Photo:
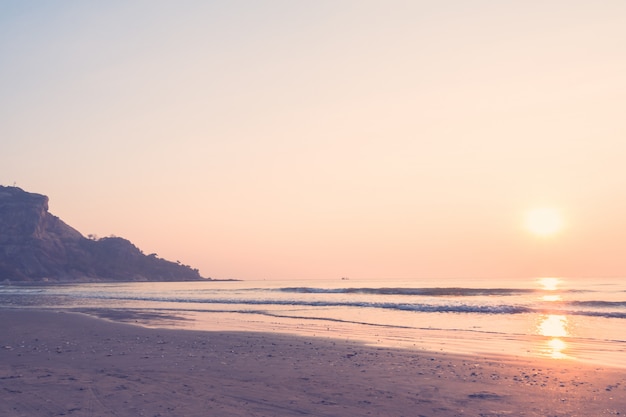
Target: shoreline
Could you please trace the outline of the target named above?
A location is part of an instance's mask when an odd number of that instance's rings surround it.
[[[86,314],[45,310],[0,309],[0,384],[0,415],[7,416],[97,415],[102,416],[202,416],[213,413],[222,416],[291,416],[295,415],[344,416],[370,415],[377,416],[421,415],[426,416],[590,416],[626,414],[626,377],[622,369],[589,365],[578,362],[508,356],[467,356],[445,353],[371,346],[358,342],[270,333],[149,328],[97,318]]]
[[[355,322],[292,318],[270,315],[256,311],[244,312],[236,311],[180,309],[176,308],[136,308],[129,305],[106,308],[95,306],[89,307],[39,306],[17,307],[5,306],[0,308],[19,310],[24,308],[31,310],[82,314],[114,323],[122,323],[149,328],[211,332],[253,332],[347,342],[359,343],[369,347],[409,350],[423,353],[434,352],[473,357],[513,357],[521,360],[571,363],[571,366],[583,365],[626,370],[626,351],[620,347],[624,342],[620,340],[592,340],[584,338],[568,337],[564,338],[539,335],[505,334],[467,330],[417,327],[388,326]]]
[[[595,366],[626,369],[626,357],[623,351],[615,350],[614,344],[624,342],[611,340],[599,340],[592,343],[589,339],[571,337],[561,338],[539,335],[502,334],[491,332],[480,333],[473,330],[439,329],[416,327],[388,326],[356,322],[307,319],[304,323],[297,318],[287,319],[282,316],[267,315],[253,311],[245,314],[251,319],[242,321],[241,312],[185,310],[173,309],[133,309],[76,308],[67,310],[91,315],[103,319],[155,328],[165,328],[214,332],[224,331],[259,332],[355,342],[378,348],[406,349],[419,352],[445,352],[460,356],[517,357],[524,360],[537,360],[562,361]],[[475,334],[481,334],[482,338],[476,338]]]
[[[562,281],[563,291],[534,294],[541,282],[536,281],[500,283],[503,288],[491,288],[489,282],[446,282],[447,287],[432,287],[433,283],[397,280],[392,282],[371,280],[352,282],[352,290],[335,281],[303,281],[291,282],[258,280],[253,282],[204,282],[174,283],[162,282],[114,284],[81,284],[28,287],[0,287],[0,304],[6,307],[81,311],[100,316],[105,312],[114,316],[113,320],[126,321],[118,317],[132,311],[141,316],[134,321],[148,327],[163,327],[212,331],[255,331],[360,341],[373,346],[447,352],[464,355],[512,355],[524,358],[548,358],[626,369],[626,342],[619,330],[623,325],[621,295],[626,288],[622,282],[611,281],[606,283],[586,282],[570,283]],[[432,295],[407,297],[405,294],[424,291]],[[477,291],[496,296],[475,296]],[[162,316],[177,317],[166,322]],[[533,289],[533,295],[525,295],[528,289]],[[468,296],[449,296],[458,292]],[[503,291],[513,293],[500,296]]]

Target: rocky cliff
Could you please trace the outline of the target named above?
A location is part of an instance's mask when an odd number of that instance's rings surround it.
[[[48,212],[48,196],[26,192],[17,187],[8,187],[0,186],[0,281],[42,281],[63,282],[74,281],[78,282],[101,281],[178,281],[203,280],[197,270],[187,266],[161,259],[154,255],[145,255],[128,240],[116,237],[103,238],[98,240],[85,238],[82,234]]]

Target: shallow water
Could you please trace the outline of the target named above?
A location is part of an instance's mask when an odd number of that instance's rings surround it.
[[[131,309],[135,314],[132,320],[144,325],[192,328],[206,330],[248,330],[281,332],[357,340],[379,345],[474,354],[509,354],[528,357],[549,357],[555,360],[577,360],[612,366],[626,366],[626,279],[585,279],[541,278],[522,280],[450,280],[437,282],[413,280],[367,280],[265,281],[91,284],[42,286],[0,286],[0,305],[17,308],[62,308],[104,315],[109,309]],[[186,320],[167,320],[162,317],[173,314]]]

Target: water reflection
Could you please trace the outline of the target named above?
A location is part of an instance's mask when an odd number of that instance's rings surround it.
[[[566,358],[568,356],[564,353],[567,348],[567,344],[563,338],[571,336],[568,329],[568,317],[564,315],[554,314],[545,314],[540,316],[536,326],[536,330],[537,334],[548,338],[545,343],[542,352],[551,358],[558,359]],[[542,300],[549,303],[562,301],[561,295],[557,293],[558,287],[561,283],[561,280],[557,278],[542,278],[537,281],[543,290],[552,292],[542,296]]]
[[[549,337],[564,337],[568,336],[567,325],[567,317],[563,315],[558,315],[551,314],[542,316],[539,322],[538,327],[538,334]]]
[[[540,278],[538,281],[540,285],[541,285],[543,290],[551,291],[555,291],[561,282],[562,281],[558,278],[550,277],[543,277],[545,278]]]
[[[550,357],[554,359],[562,359],[568,357],[563,351],[567,348],[567,344],[561,339],[557,338],[552,338],[547,343],[547,348],[548,346],[547,352]]]
[[[549,314],[541,316],[537,326],[537,332],[538,334],[549,338],[543,350],[545,354],[555,359],[561,359],[568,356],[563,352],[567,349],[567,344],[562,338],[570,336],[568,329],[568,320],[566,316],[562,315],[557,315]]]
[[[538,280],[539,285],[541,285],[541,289],[545,291],[556,292],[561,281],[561,279],[549,277],[545,277],[547,278],[542,278]],[[546,294],[541,297],[542,300],[548,302],[554,302],[563,300],[559,294],[550,293],[552,294]]]

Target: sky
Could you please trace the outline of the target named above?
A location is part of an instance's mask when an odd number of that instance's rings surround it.
[[[97,2],[0,0],[0,182],[50,196],[50,212],[85,234],[126,237],[145,252],[200,268],[201,275],[221,279],[323,279],[356,278],[408,279],[626,276],[626,40],[626,3],[622,0],[589,1],[343,0],[194,1],[114,0]],[[539,208],[558,213],[561,229],[546,236],[525,225],[527,214]]]

